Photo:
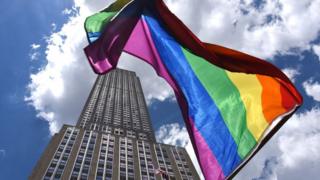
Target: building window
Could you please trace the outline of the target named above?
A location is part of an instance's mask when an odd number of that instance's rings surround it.
[[[113,145],[115,137],[109,134],[107,135],[103,134],[102,136],[102,140],[100,146],[99,158],[97,171],[96,174],[96,179],[107,179],[107,180],[112,178],[113,156],[114,147]]]
[[[77,155],[77,159],[74,165],[73,170],[71,174],[71,179],[76,178],[80,175],[80,179],[87,179],[90,170],[90,166],[94,149],[97,135],[97,133],[92,131],[85,131],[81,144],[80,148]]]
[[[70,153],[74,144],[74,140],[77,136],[79,131],[77,130],[73,127],[68,127],[65,132],[60,143],[54,155],[54,157],[50,163],[48,168],[43,178],[45,179],[49,179],[53,176],[55,178],[60,178],[64,170],[66,163],[67,162],[70,155]],[[70,135],[73,134],[72,136]]]

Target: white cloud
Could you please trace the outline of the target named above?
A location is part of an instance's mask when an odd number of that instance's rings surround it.
[[[294,115],[286,126],[281,134],[279,134],[278,143],[279,148],[282,153],[281,158],[281,162],[282,160],[284,166],[290,168],[299,167],[305,161],[316,162],[320,162],[320,155],[319,151],[320,147],[320,122],[319,118],[320,114],[320,108],[313,108],[312,110],[300,114]]]
[[[227,46],[239,50],[264,58],[271,58],[277,54],[295,53],[310,48],[310,43],[318,37],[318,33],[320,29],[320,18],[318,18],[318,9],[320,9],[320,0],[306,0],[302,1],[282,0],[276,1],[272,0],[258,1],[262,4],[258,8],[254,8],[257,1],[251,0],[246,0],[242,1],[236,0],[225,1],[215,0],[207,0],[199,2],[192,0],[167,0],[170,9],[178,16],[203,40],[209,42]]]
[[[41,46],[42,45],[34,43],[30,45],[31,49],[29,53],[29,56],[32,61],[35,60],[37,60],[39,58],[40,54],[39,49]]]
[[[33,62],[33,60],[37,60],[39,58],[40,54],[39,52],[31,52],[29,55],[30,58]]]
[[[156,134],[157,141],[160,142],[167,144],[176,145],[184,147],[188,144],[189,140],[189,136],[187,131],[185,127],[180,127],[178,123],[173,123],[175,124],[169,124],[161,126],[157,131]]]
[[[301,75],[300,74],[299,70],[292,68],[284,68],[286,69],[282,69],[282,70],[289,78],[292,82],[295,82],[295,79],[297,75]]]
[[[70,15],[73,11],[72,9],[65,8],[62,12],[62,14],[66,15]]]
[[[315,101],[319,101],[320,103],[320,83],[316,81],[310,80],[303,82],[303,86],[307,94],[308,95],[312,97]]]
[[[175,123],[171,124],[167,124],[160,127],[156,132],[156,136],[157,142],[160,142],[166,144],[177,146],[185,147],[197,171],[201,178],[201,179],[205,179],[204,178],[197,160],[194,150],[190,141],[188,133],[185,127],[181,127],[178,123]]]
[[[33,43],[32,45],[31,43],[31,49],[35,50],[41,47],[41,46],[42,45],[38,44]]]
[[[36,73],[30,75],[31,81],[28,87],[30,94],[24,99],[36,109],[38,113],[37,116],[42,118],[48,121],[51,134],[57,132],[64,123],[69,124],[74,124],[79,116],[83,105],[96,76],[92,72],[86,61],[82,48],[86,45],[86,40],[83,30],[82,32],[84,17],[90,13],[83,8],[82,7],[83,13],[82,15],[71,16],[68,22],[62,26],[61,31],[52,33],[47,39],[47,45],[44,52],[47,64]]]
[[[313,48],[314,53],[318,56],[319,62],[320,60],[320,45],[314,45]]]
[[[57,27],[56,23],[51,23],[51,26],[52,32],[56,31]]]
[[[318,117],[320,116],[320,108],[313,108],[312,110],[302,113],[294,115],[274,137],[266,145],[240,173],[235,179],[248,179],[248,177],[259,177],[255,179],[288,179],[292,180],[305,179],[313,179],[320,175],[319,171],[320,165],[320,155],[319,151],[320,147],[320,121]]]

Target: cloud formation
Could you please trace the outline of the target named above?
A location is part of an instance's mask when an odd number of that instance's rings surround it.
[[[41,47],[41,45],[39,44],[32,43],[31,45],[31,49],[35,50]]]
[[[318,9],[320,9],[320,0],[314,0],[295,1],[285,0],[265,0],[261,1],[251,0],[245,0],[241,1],[237,0],[222,1],[218,0],[204,0],[200,2],[193,0],[166,0],[167,3],[172,11],[179,17],[203,40],[209,42],[218,44],[237,49],[262,58],[271,58],[275,55],[280,54],[295,54],[304,50],[309,50],[311,42],[317,39],[320,28],[320,18],[318,18]]]
[[[187,131],[185,127],[179,127],[181,126],[177,123],[173,123],[175,124],[167,124],[162,126],[157,130],[156,135],[157,141],[160,142],[167,144],[180,146],[184,147],[188,144],[189,140],[189,136]]]
[[[305,90],[307,95],[311,96],[314,100],[320,102],[320,83],[317,81],[315,81],[311,79],[309,80],[304,82],[303,85],[303,86]]]
[[[40,44],[36,44],[34,43],[30,45],[31,49],[29,55],[30,59],[33,60],[37,60],[39,58],[40,54],[39,49],[41,46]]]
[[[38,113],[37,116],[49,122],[50,133],[53,134],[58,131],[63,124],[75,124],[84,103],[85,99],[88,95],[90,87],[93,84],[95,76],[88,65],[85,61],[85,57],[82,49],[86,43],[86,39],[82,31],[83,27],[84,16],[76,15],[70,17],[68,22],[62,26],[62,27],[58,32],[54,32],[49,36],[46,39],[45,57],[46,65],[34,74],[30,74],[31,81],[28,87],[29,95],[24,99],[36,109]]]
[[[282,69],[282,70],[289,78],[292,82],[295,82],[296,75],[297,76],[301,74],[299,71],[299,70],[292,68],[284,68],[286,69]]]
[[[313,48],[313,52],[318,56],[319,62],[320,60],[320,45],[314,45]]]

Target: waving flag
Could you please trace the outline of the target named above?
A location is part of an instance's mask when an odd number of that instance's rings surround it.
[[[91,65],[96,73],[103,74],[116,67],[120,54],[124,51],[141,59],[148,63],[156,70],[157,74],[165,79],[173,89],[181,109],[193,145],[202,170],[206,179],[224,179],[233,177],[271,137],[285,122],[302,103],[302,97],[291,82],[278,68],[267,62],[240,52],[219,46],[202,42],[175,16],[166,7],[162,0],[118,0],[106,9],[87,18],[85,26],[90,44],[84,50]]]

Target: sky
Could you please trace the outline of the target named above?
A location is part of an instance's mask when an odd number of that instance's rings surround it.
[[[83,24],[84,18],[110,4],[111,0],[70,0],[66,1],[48,0],[27,1],[11,0],[3,0],[0,9],[0,40],[1,63],[0,70],[0,111],[1,115],[0,138],[0,179],[26,179],[37,162],[53,134],[59,131],[63,124],[74,125],[96,77],[86,60],[82,50],[87,44]],[[168,7],[203,41],[221,45],[248,53],[273,63],[285,72],[294,83],[303,96],[304,104],[299,110],[248,164],[234,179],[270,180],[313,179],[320,175],[320,70],[320,18],[318,14],[320,7],[320,0],[230,0],[226,1],[214,0],[165,0]],[[150,66],[127,54],[122,54],[119,67],[135,71],[141,80],[157,139],[161,142],[185,147],[196,164],[195,157],[177,104],[170,87],[158,77]],[[201,172],[197,165],[197,171]]]

